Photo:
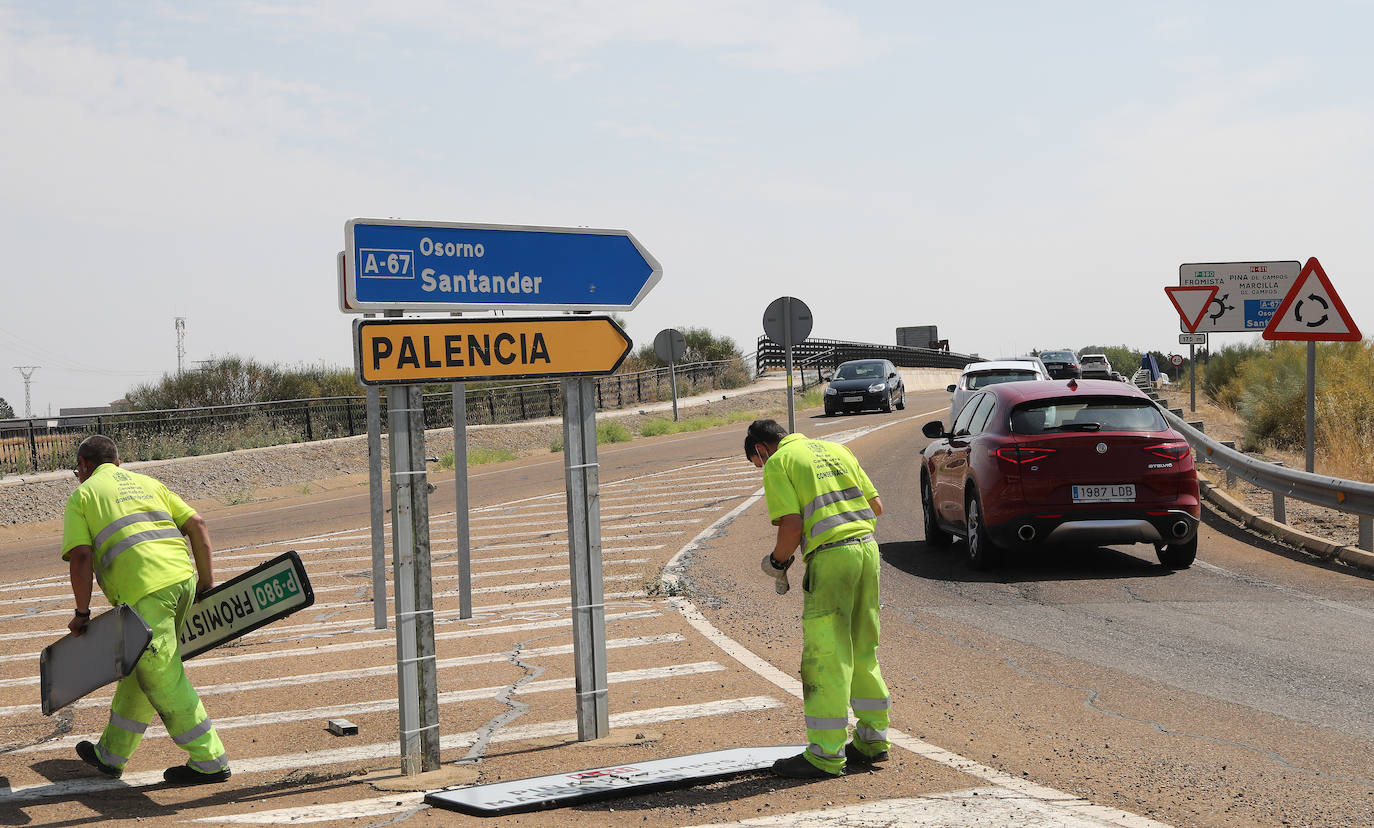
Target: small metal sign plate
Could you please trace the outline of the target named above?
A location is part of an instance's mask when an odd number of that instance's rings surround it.
[[[213,588],[198,599],[191,609],[180,635],[180,649],[184,661],[313,604],[314,595],[298,553],[291,550]]]

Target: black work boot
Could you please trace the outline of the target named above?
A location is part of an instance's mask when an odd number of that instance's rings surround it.
[[[86,763],[104,774],[118,779],[122,774],[122,769],[107,764],[100,759],[96,746],[92,742],[83,740],[77,743],[75,750],[80,758]]]
[[[801,753],[778,760],[772,765],[773,772],[780,776],[798,779],[818,779],[833,778],[843,773],[831,773],[818,767],[807,759],[805,753]]]
[[[227,781],[231,775],[231,771],[227,767],[215,772],[209,773],[198,771],[188,765],[181,765],[168,768],[163,772],[164,781],[170,784],[183,786],[216,783]]]
[[[846,769],[857,769],[872,770],[877,764],[887,761],[889,757],[889,751],[884,751],[870,756],[857,747],[852,741],[845,745]]]

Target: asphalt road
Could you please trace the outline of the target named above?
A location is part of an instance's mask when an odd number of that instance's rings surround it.
[[[1198,562],[1187,571],[1167,572],[1145,546],[1059,551],[980,574],[966,568],[960,544],[938,550],[922,543],[917,481],[921,423],[945,413],[947,394],[911,394],[906,411],[838,418],[798,416],[799,431],[847,439],[883,495],[883,666],[894,697],[894,727],[957,758],[943,763],[898,750],[884,771],[809,785],[777,782],[764,775],[688,791],[581,806],[577,814],[609,824],[688,825],[850,807],[904,798],[957,803],[963,822],[934,809],[927,824],[1047,824],[985,808],[1020,779],[1088,802],[1176,825],[1358,825],[1374,823],[1374,581],[1299,559],[1212,518],[1202,530]],[[569,678],[564,499],[561,454],[474,468],[471,475],[476,617],[457,620],[452,554],[452,487],[442,476],[433,498],[441,692],[456,693],[440,707],[447,765],[469,756],[472,778],[485,782],[728,747],[803,742],[799,702],[686,623],[657,580],[665,564],[680,555],[685,595],[720,632],[784,675],[795,676],[800,647],[798,591],[778,598],[756,569],[773,536],[757,494],[761,477],[741,456],[742,425],[600,447],[602,502],[612,708],[617,739],[581,744],[568,731],[573,699]],[[358,777],[395,768],[395,657],[390,632],[371,630],[366,490],[352,487],[259,504],[207,508],[223,577],[288,547],[300,550],[317,589],[317,606],[190,663],[188,668],[231,751],[236,777],[217,789],[168,790],[155,783],[161,767],[181,760],[166,738],[151,733],[120,784],[106,785],[74,760],[70,743],[103,727],[107,692],[45,720],[36,710],[36,651],[61,631],[69,601],[55,526],[1,546],[0,773],[0,823],[82,824],[92,819],[142,819],[151,824],[305,819],[306,810],[340,824],[443,823],[453,815],[423,810],[414,794],[381,795]],[[495,733],[481,756],[472,737],[511,709],[494,696],[519,682],[529,709]],[[360,737],[331,737],[321,725],[340,710],[361,727]],[[564,824],[567,811],[503,819],[503,824]],[[983,769],[959,771],[959,756]],[[1122,819],[1077,824],[1149,824]],[[1006,777],[990,788],[988,768]]]

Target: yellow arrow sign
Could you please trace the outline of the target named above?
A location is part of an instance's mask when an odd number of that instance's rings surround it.
[[[561,316],[532,318],[440,319],[358,319],[354,321],[355,365],[359,381],[365,385],[376,385],[611,374],[630,352],[632,342],[611,318],[604,316]]]

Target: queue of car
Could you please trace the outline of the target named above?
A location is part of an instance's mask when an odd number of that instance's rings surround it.
[[[971,363],[949,389],[953,396],[948,421],[931,421],[922,430],[931,440],[921,454],[920,495],[926,543],[942,547],[961,537],[970,566],[987,569],[1004,556],[1033,554],[1049,546],[1077,544],[1105,545],[1150,543],[1163,566],[1178,570],[1192,565],[1196,555],[1200,502],[1192,452],[1183,436],[1168,426],[1155,403],[1132,384],[1121,382],[1103,354],[1077,354],[1069,350],[1041,352],[1044,369],[1023,358]]]

